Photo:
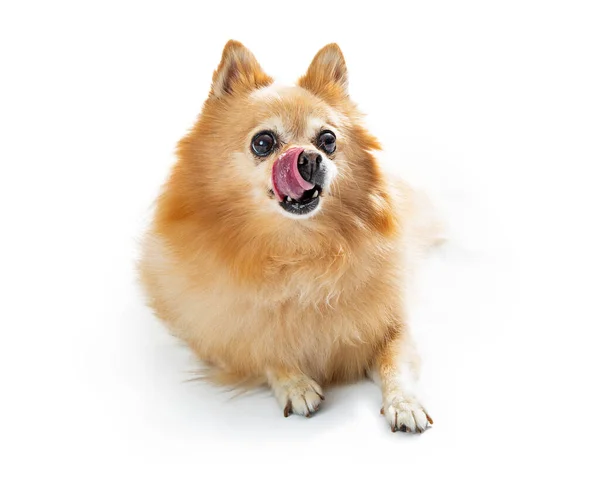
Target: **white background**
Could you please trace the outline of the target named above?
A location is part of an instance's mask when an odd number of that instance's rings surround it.
[[[536,476],[551,473],[598,478],[598,338],[599,306],[600,16],[597,2],[564,1],[440,2],[229,2],[2,2],[0,9],[0,277],[2,284],[0,309],[0,476],[5,477],[252,477],[349,477]],[[288,83],[303,73],[316,51],[328,42],[339,42],[349,66],[351,94],[368,116],[369,125],[384,144],[388,164],[431,192],[449,222],[450,241],[426,263],[413,320],[424,359],[423,400],[436,422],[432,429],[417,438],[391,432],[379,414],[380,395],[371,383],[327,390],[325,406],[314,418],[286,418],[266,391],[236,399],[210,386],[186,381],[196,366],[188,351],[169,336],[143,303],[133,272],[138,240],[151,211],[152,202],[172,163],[175,143],[193,123],[208,92],[211,76],[227,39],[239,39],[253,51],[267,72]]]

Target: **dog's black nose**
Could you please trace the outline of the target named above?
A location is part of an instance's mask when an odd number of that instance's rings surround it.
[[[321,168],[322,158],[321,154],[317,151],[311,150],[305,150],[298,156],[298,169],[303,179],[313,184],[316,184],[318,179],[322,174]]]

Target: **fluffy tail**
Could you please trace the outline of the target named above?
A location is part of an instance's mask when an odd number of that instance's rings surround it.
[[[396,184],[399,196],[399,203],[402,210],[402,220],[404,228],[405,239],[412,253],[421,256],[433,248],[442,244],[447,240],[445,223],[442,218],[440,213],[434,205],[431,199],[424,191],[414,189],[402,180],[398,180]]]

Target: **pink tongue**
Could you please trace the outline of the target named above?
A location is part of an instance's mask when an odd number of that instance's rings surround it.
[[[294,147],[283,153],[275,162],[272,169],[272,179],[275,193],[280,203],[287,196],[297,200],[302,196],[305,191],[312,189],[315,186],[302,178],[298,169],[298,157],[303,152],[303,148]]]

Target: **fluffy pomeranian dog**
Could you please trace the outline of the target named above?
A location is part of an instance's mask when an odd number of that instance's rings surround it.
[[[140,273],[151,307],[175,335],[185,341],[208,367],[207,376],[218,384],[244,387],[269,385],[287,418],[291,413],[308,417],[317,411],[324,398],[323,386],[370,377],[382,387],[382,412],[393,431],[422,432],[433,422],[416,396],[413,386],[419,363],[406,325],[406,287],[415,244],[425,244],[430,238],[415,210],[414,194],[405,184],[393,181],[381,171],[373,153],[380,149],[378,141],[362,126],[362,116],[347,94],[347,68],[340,48],[333,43],[320,50],[296,86],[277,86],[242,43],[229,41],[214,75],[210,94],[194,127],[178,144],[178,160],[157,201],[155,217],[144,242]]]

